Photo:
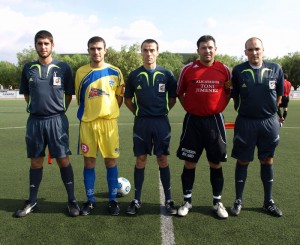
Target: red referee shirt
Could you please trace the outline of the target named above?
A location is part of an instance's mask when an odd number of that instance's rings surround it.
[[[185,95],[184,100],[184,109],[188,112],[194,115],[201,116],[208,116],[220,113],[224,110],[227,104],[226,96],[230,94],[231,78],[231,73],[228,67],[221,63],[222,62],[215,61],[212,66],[205,66],[201,64],[199,60],[193,62],[186,65],[181,71],[178,83],[177,94],[180,95]]]

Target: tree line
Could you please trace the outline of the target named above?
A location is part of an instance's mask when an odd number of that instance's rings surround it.
[[[106,62],[116,66],[122,71],[125,81],[131,71],[142,65],[142,58],[140,54],[140,44],[137,43],[130,46],[122,46],[120,51],[117,51],[112,48],[108,48],[105,58]],[[19,88],[22,69],[25,63],[36,60],[38,59],[35,49],[30,46],[29,48],[25,48],[22,52],[17,53],[18,64],[14,64],[4,61],[0,61],[0,84],[5,88],[9,88],[10,86],[15,89]],[[178,78],[181,70],[184,65],[198,58],[198,54],[182,53],[173,53],[165,51],[158,56],[157,62],[159,65],[169,69],[173,72],[176,78]],[[281,58],[265,59],[267,60],[275,62],[281,65],[285,73],[288,74],[289,79],[295,88],[300,85],[300,55],[299,51],[294,53],[290,53]],[[89,56],[86,54],[61,54],[53,53],[54,58],[67,62],[72,68],[74,76],[79,67],[90,62]],[[220,55],[216,55],[216,59],[227,65],[231,69],[238,64],[245,61],[246,58],[219,54]]]

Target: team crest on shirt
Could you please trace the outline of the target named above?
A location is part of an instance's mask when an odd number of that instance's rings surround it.
[[[270,82],[269,80],[269,88],[271,89],[275,89],[276,88],[276,84],[275,80],[271,80]]]
[[[159,92],[165,92],[165,84],[159,84]]]
[[[114,86],[115,82],[114,80],[109,80],[109,84],[111,87]]]
[[[104,95],[108,95],[109,97],[109,94],[103,90],[101,89],[95,88],[91,88],[91,90],[90,90],[88,98],[98,97]]]

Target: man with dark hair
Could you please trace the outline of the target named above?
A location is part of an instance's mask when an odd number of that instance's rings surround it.
[[[20,89],[20,94],[24,94],[25,99],[27,103],[27,111],[29,115],[26,128],[26,134],[27,156],[31,159],[31,163],[29,175],[30,181],[29,199],[25,201],[24,206],[15,213],[16,217],[22,217],[35,210],[37,206],[37,196],[40,183],[41,183],[43,171],[43,165],[45,154],[45,149],[47,145],[52,158],[56,158],[56,161],[60,169],[62,179],[68,194],[68,203],[67,205],[70,216],[79,216],[79,209],[74,194],[74,174],[68,157],[71,153],[69,146],[69,128],[68,119],[65,113],[72,99],[74,92],[74,82],[71,68],[67,63],[56,60],[52,58],[52,52],[54,45],[52,33],[42,30],[37,33],[34,39],[36,51],[38,55],[38,61],[30,62],[23,67]]]
[[[238,114],[235,123],[233,147],[231,156],[236,159],[235,178],[236,199],[231,209],[231,213],[236,216],[240,214],[242,208],[243,198],[243,192],[247,176],[248,165],[254,158],[255,147],[257,147],[258,158],[260,162],[260,168],[261,180],[263,184],[264,194],[263,210],[272,215],[278,217],[282,216],[282,212],[275,204],[272,198],[273,172],[273,159],[277,145],[279,144],[279,122],[276,114],[279,103],[283,94],[283,88],[284,76],[281,67],[276,63],[264,61],[263,58],[264,49],[262,41],[256,37],[252,37],[247,40],[245,44],[245,54],[249,60],[234,67],[232,73],[232,96],[234,100],[234,106]]]
[[[88,44],[88,53],[91,59],[91,62],[79,68],[76,73],[75,82],[76,97],[79,106],[77,116],[80,121],[80,151],[84,157],[84,183],[87,199],[84,203],[81,209],[81,215],[88,215],[94,209],[95,205],[94,189],[96,177],[95,175],[96,157],[99,150],[103,158],[106,167],[109,198],[108,208],[111,215],[118,215],[120,210],[118,203],[116,199],[118,183],[118,169],[116,160],[119,156],[119,140],[118,125],[119,109],[123,102],[124,82],[122,73],[118,68],[105,62],[104,58],[107,51],[105,39],[96,36],[89,39]]]
[[[229,68],[220,62],[215,60],[215,54],[217,49],[215,40],[211,35],[206,35],[199,38],[197,42],[197,51],[200,58],[186,65],[182,70],[179,78],[177,90],[178,98],[186,113],[183,124],[182,133],[179,146],[177,152],[177,157],[185,162],[181,177],[184,199],[183,204],[178,208],[178,216],[186,216],[192,207],[192,193],[197,163],[205,148],[210,168],[210,180],[212,188],[213,196],[212,200],[213,204],[213,211],[221,218],[227,218],[228,214],[221,201],[224,180],[221,162],[227,161],[226,146],[226,136],[224,122],[224,118],[222,114],[230,99],[231,74]]]
[[[151,155],[152,151],[156,155],[156,159],[159,166],[160,177],[165,195],[165,203],[167,214],[176,214],[176,210],[171,196],[170,171],[168,159],[171,134],[171,129],[168,117],[169,110],[176,104],[176,80],[172,72],[164,68],[157,65],[156,60],[159,53],[158,44],[154,39],[146,39],[141,46],[141,51],[143,59],[143,65],[130,73],[126,83],[125,96],[125,104],[135,117],[134,121],[133,134],[134,153],[136,160],[134,171],[134,181],[135,193],[134,198],[127,209],[126,213],[132,215],[136,214],[142,203],[141,198],[142,187],[144,179],[144,173],[147,160],[147,155]]]

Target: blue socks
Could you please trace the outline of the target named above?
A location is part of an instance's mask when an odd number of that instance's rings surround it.
[[[83,172],[84,178],[84,182],[86,194],[88,200],[92,202],[94,202],[94,194],[95,176],[95,168],[84,168]]]
[[[113,168],[107,168],[107,179],[109,194],[109,201],[113,200],[116,201],[117,190],[118,184],[118,169],[116,164]]]

